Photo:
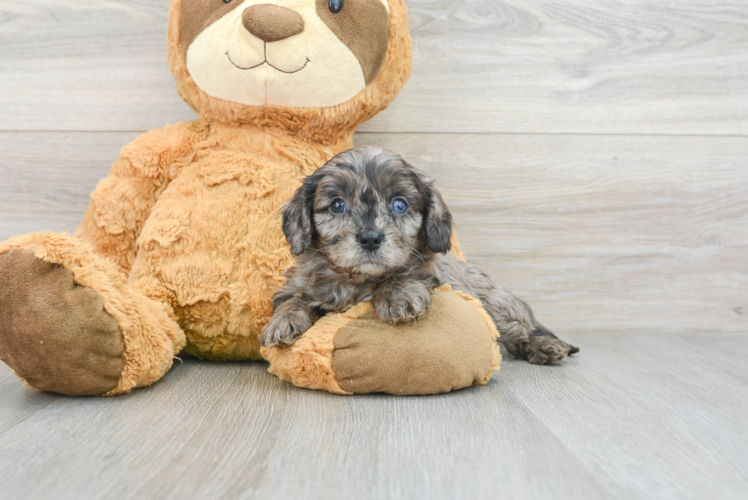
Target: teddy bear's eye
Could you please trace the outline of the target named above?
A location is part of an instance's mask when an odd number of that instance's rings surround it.
[[[231,2],[233,0],[223,0],[223,3],[227,4]]]
[[[343,0],[330,0],[329,3],[329,8],[332,13],[335,14],[339,13],[343,8]]]

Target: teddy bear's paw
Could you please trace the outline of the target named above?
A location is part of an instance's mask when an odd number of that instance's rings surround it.
[[[275,314],[263,330],[260,341],[262,346],[267,347],[274,347],[291,345],[307,330],[312,327],[312,321],[308,314],[302,311],[289,311]]]
[[[557,363],[569,355],[579,352],[579,348],[573,346],[557,338],[550,336],[535,336],[530,338],[529,343],[523,346],[523,354],[529,363],[540,365],[553,364]]]
[[[123,371],[124,340],[116,320],[104,309],[104,302],[97,292],[76,283],[72,272],[63,266],[46,262],[36,257],[33,252],[23,249],[15,249],[0,255],[0,358],[35,389],[71,395],[102,395],[115,388]]]

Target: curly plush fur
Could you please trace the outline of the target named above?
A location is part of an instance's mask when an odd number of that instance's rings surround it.
[[[150,131],[123,148],[120,156],[93,193],[82,223],[74,235],[45,233],[19,236],[0,245],[0,358],[33,387],[72,395],[121,394],[157,381],[166,373],[179,351],[210,359],[262,359],[259,334],[272,315],[271,299],[292,262],[278,212],[304,179],[334,155],[352,147],[354,128],[386,107],[399,92],[410,74],[411,46],[403,0],[345,0],[342,12],[334,12],[328,1],[275,0],[271,9],[264,0],[171,0],[167,57],[180,94],[198,114],[197,120]],[[449,335],[444,350],[455,351]]]
[[[274,298],[274,315],[263,331],[262,344],[268,346],[291,344],[321,316],[330,312],[343,312],[359,302],[371,302],[379,318],[390,323],[406,323],[423,318],[431,301],[431,290],[444,284],[478,298],[502,334],[499,343],[513,355],[537,364],[554,363],[579,350],[560,340],[536,321],[530,308],[504,288],[493,284],[488,275],[447,253],[451,247],[452,217],[441,195],[431,180],[394,153],[379,148],[363,147],[341,153],[304,181],[284,210],[284,231],[294,253],[299,255],[296,263],[288,272],[285,284]]]
[[[65,282],[88,285],[101,297],[104,309],[116,319],[123,342],[124,375],[104,392],[117,395],[158,380],[171,366],[171,360],[180,350],[209,359],[261,359],[259,334],[272,315],[271,299],[292,261],[280,224],[279,210],[303,180],[335,154],[351,147],[354,128],[386,107],[401,89],[410,74],[411,46],[403,0],[349,0],[341,17],[329,18],[325,3],[277,2],[287,11],[297,8],[306,25],[303,32],[276,42],[259,39],[250,32],[243,11],[254,8],[259,0],[237,0],[228,4],[198,0],[171,0],[167,53],[180,95],[200,114],[196,121],[171,125],[147,133],[122,149],[121,156],[95,190],[81,226],[73,236],[44,234],[21,236],[0,244],[0,279],[16,281],[31,290],[48,290],[55,285],[34,258],[64,268]],[[210,86],[208,92],[198,85],[187,64],[197,46],[210,47],[224,37],[242,58],[251,56],[260,46],[278,67],[316,43],[325,43],[317,52],[336,51],[329,70],[345,73],[362,89],[351,97],[338,96],[340,104],[316,107],[274,104],[251,105],[225,99]],[[72,373],[81,366],[97,371],[84,347],[98,342],[86,322],[86,310],[74,301],[55,301],[45,304],[25,304],[16,294],[0,304],[0,358],[30,381],[39,379],[51,363],[58,364],[59,372]],[[247,83],[244,100],[250,101],[254,74],[264,90],[288,85],[283,78],[298,78],[297,93],[305,93],[304,71],[293,76],[266,66],[257,73],[233,69]],[[350,19],[357,20],[361,33],[386,34],[384,49],[374,54],[345,40]],[[81,317],[78,328],[41,333],[29,319],[29,313]],[[62,354],[51,358],[25,347],[24,341],[44,334],[56,337]],[[69,394],[90,394],[103,383],[73,382],[36,386]],[[15,249],[26,253],[19,268],[6,254]],[[323,61],[311,61],[308,66],[319,68]],[[46,294],[28,293],[29,301]],[[226,54],[219,53],[214,58],[224,61]],[[372,11],[370,1],[380,6]]]

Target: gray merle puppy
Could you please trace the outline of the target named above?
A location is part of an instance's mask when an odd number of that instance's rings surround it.
[[[394,324],[415,321],[424,315],[430,303],[432,289],[446,283],[480,300],[501,333],[500,345],[511,354],[535,364],[555,363],[579,350],[557,337],[536,321],[530,308],[504,288],[493,284],[486,274],[451,255],[452,217],[441,195],[431,180],[395,154],[380,148],[366,147],[342,152],[305,180],[283,211],[283,229],[297,262],[287,273],[285,284],[273,299],[274,315],[262,332],[261,343],[265,346],[290,345],[326,312],[341,312],[362,301],[370,301],[380,319]]]

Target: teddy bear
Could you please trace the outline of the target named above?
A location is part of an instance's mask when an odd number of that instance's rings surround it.
[[[478,301],[445,288],[436,291],[429,315],[417,324],[394,327],[377,321],[367,303],[343,313],[325,316],[292,347],[261,349],[258,336],[272,314],[271,298],[293,260],[282,231],[279,211],[303,180],[334,155],[353,146],[354,128],[388,106],[408,79],[411,68],[411,44],[403,0],[172,0],[168,28],[168,60],[181,97],[199,114],[195,121],[175,124],[148,132],[127,145],[92,195],[81,225],[72,235],[43,232],[19,236],[0,244],[0,358],[35,389],[71,395],[118,395],[155,383],[167,373],[179,352],[210,360],[268,360],[272,373],[299,386],[343,394],[379,392],[398,394],[430,394],[486,383],[501,361],[496,329]]]

